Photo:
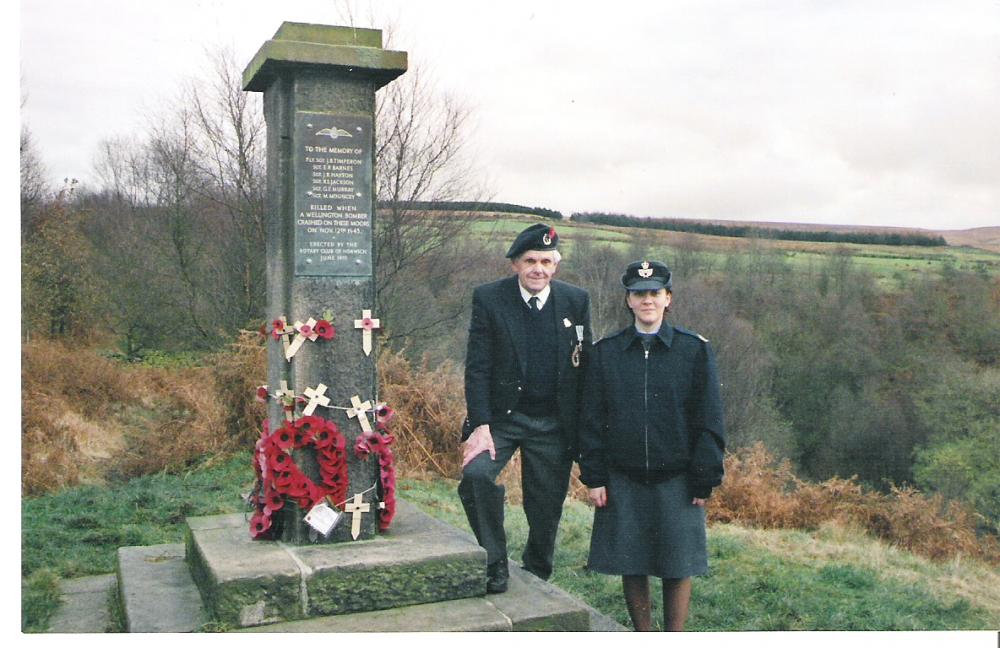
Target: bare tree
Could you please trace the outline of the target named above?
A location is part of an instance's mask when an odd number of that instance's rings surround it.
[[[136,272],[120,276],[112,263],[102,263],[118,297],[122,318],[119,323],[128,353],[141,350],[143,337],[158,343],[182,321],[192,346],[210,346],[264,314],[264,125],[258,98],[242,91],[239,71],[231,53],[221,50],[212,57],[213,68],[207,79],[190,83],[171,106],[148,117],[144,135],[139,138],[110,140],[102,143],[96,167],[103,186],[99,203],[108,217],[121,221],[113,233],[98,225],[93,228],[104,232],[97,239],[114,248],[113,258],[135,264]],[[140,268],[145,284],[173,288],[152,291],[163,313],[154,321],[140,308],[130,308],[125,285],[132,286]],[[135,259],[133,252],[144,249],[143,259]]]
[[[620,281],[622,273],[629,260],[626,254],[618,250],[610,243],[596,244],[588,237],[582,236],[573,240],[570,262],[566,267],[564,278],[568,279],[587,289],[591,297],[591,323],[595,339],[611,333],[625,325],[631,318],[624,304],[624,289]],[[578,227],[577,232],[586,231]]]
[[[462,255],[457,252],[459,241],[465,237],[475,221],[469,216],[440,216],[414,206],[419,202],[480,199],[484,191],[476,186],[472,167],[462,158],[470,111],[450,97],[435,91],[419,69],[413,69],[400,79],[381,90],[377,100],[375,165],[379,206],[374,242],[377,250],[376,287],[380,311],[386,314],[387,321],[408,322],[388,330],[387,342],[397,342],[437,335],[438,328],[458,321],[467,306],[462,302],[429,304],[421,318],[398,317],[414,284],[413,270],[420,269],[420,281],[427,286],[450,285],[449,278],[460,274],[475,262],[476,253]]]
[[[27,126],[22,125],[20,133],[20,200],[22,241],[31,226],[32,217],[41,206],[49,192],[45,176],[45,168],[31,134]]]
[[[242,326],[263,312],[265,266],[263,253],[266,233],[264,202],[265,198],[265,129],[260,94],[243,92],[241,71],[231,50],[220,49],[209,56],[213,64],[211,77],[207,82],[193,83],[189,86],[185,103],[190,107],[196,133],[196,164],[206,181],[203,196],[217,206],[228,221],[227,234],[220,242],[225,246],[218,269],[223,285],[231,287],[232,296],[224,301],[231,313],[231,325]]]
[[[175,295],[175,306],[185,313],[190,327],[206,344],[215,341],[218,331],[211,318],[209,305],[213,300],[205,293],[212,288],[204,273],[207,249],[216,242],[205,231],[205,204],[197,200],[204,192],[196,158],[196,143],[197,133],[191,111],[182,106],[177,111],[173,118],[157,123],[150,127],[149,151],[152,183],[155,191],[156,203],[154,211],[160,223],[159,233],[165,250],[169,250],[170,271],[179,282],[181,290]]]

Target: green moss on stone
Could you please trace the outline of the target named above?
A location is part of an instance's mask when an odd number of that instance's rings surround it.
[[[480,561],[460,559],[385,566],[377,570],[345,568],[326,571],[315,575],[309,582],[310,615],[330,615],[389,608],[483,595],[485,591],[485,579]]]

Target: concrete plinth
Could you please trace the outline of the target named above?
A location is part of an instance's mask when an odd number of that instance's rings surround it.
[[[298,545],[269,541],[253,541],[249,536],[243,514],[188,518],[187,561],[207,607],[215,620],[240,628],[324,616],[385,609],[485,595],[485,552],[470,536],[428,516],[401,500],[391,530],[375,539],[329,545]]]

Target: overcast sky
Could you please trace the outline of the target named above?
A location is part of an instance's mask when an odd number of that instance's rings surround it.
[[[573,212],[602,210],[636,215],[910,226],[942,229],[1000,225],[1000,0],[730,0],[632,2],[419,0],[377,2],[378,23],[368,22],[368,2],[316,0],[24,0],[20,9],[22,118],[33,133],[52,178],[76,177],[93,187],[92,164],[99,140],[141,130],[145,119],[205,68],[205,50],[229,45],[245,63],[285,20],[342,25],[345,6],[355,15],[356,26],[395,27],[393,48],[409,51],[410,63],[432,73],[438,89],[465,102],[475,113],[469,144],[496,200]]]

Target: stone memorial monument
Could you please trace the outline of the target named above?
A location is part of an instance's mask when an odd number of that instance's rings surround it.
[[[407,70],[407,53],[382,49],[380,31],[285,22],[260,49],[244,72],[244,90],[262,92],[267,132],[267,315],[279,330],[269,342],[267,391],[279,397],[269,399],[268,420],[272,432],[287,422],[282,397],[301,399],[302,411],[295,416],[311,414],[333,421],[346,441],[347,486],[344,498],[331,504],[346,513],[327,538],[302,521],[308,512],[288,497],[273,517],[275,535],[288,542],[301,543],[366,539],[377,533],[379,461],[357,459],[352,449],[358,434],[371,434],[376,396],[376,355],[372,350],[372,335],[379,325],[375,304],[373,230],[375,223],[374,164],[374,123],[375,91]],[[290,453],[297,467],[317,485],[324,482],[313,448],[300,448]],[[329,341],[318,340],[317,319],[332,326],[336,335]]]

